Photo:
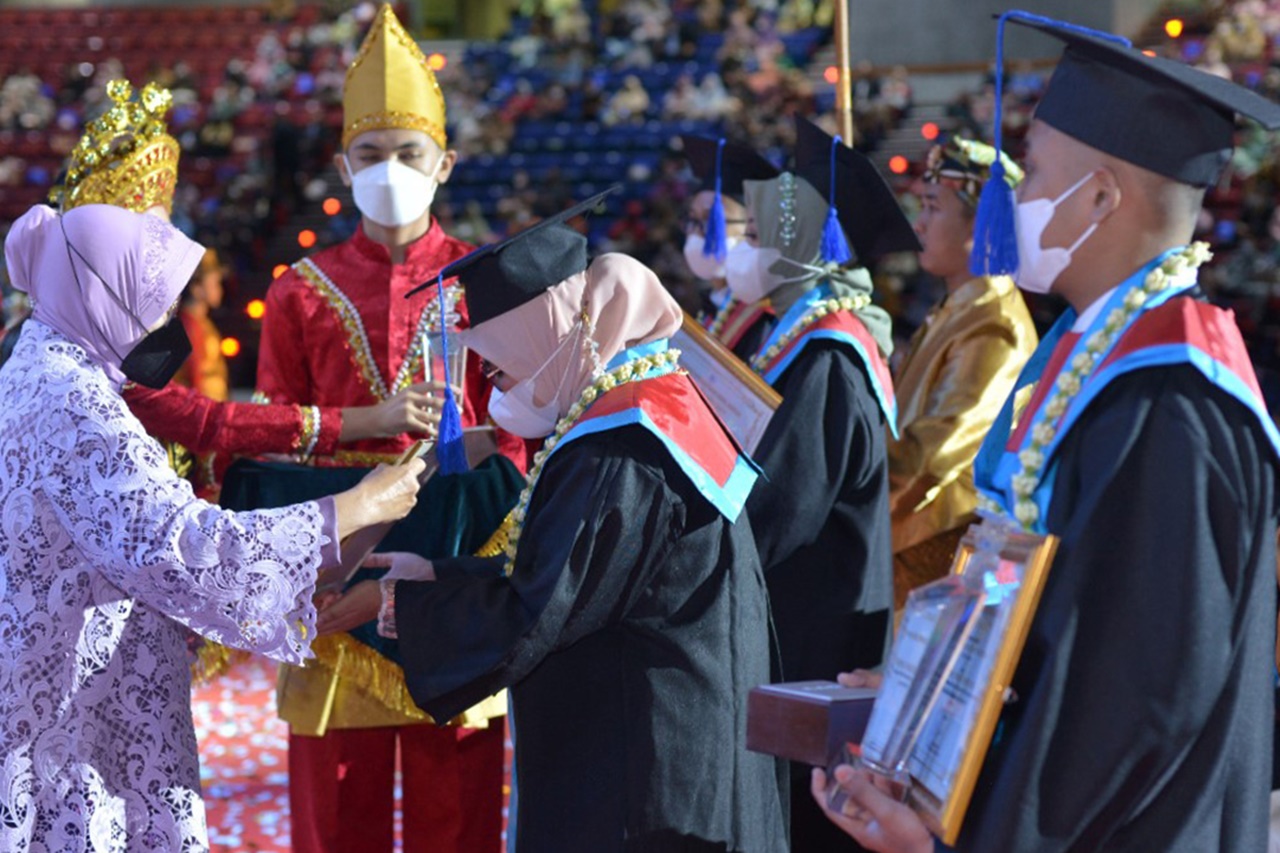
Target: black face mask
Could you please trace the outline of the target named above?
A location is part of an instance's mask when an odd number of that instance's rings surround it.
[[[163,326],[146,334],[121,360],[120,371],[127,379],[152,389],[160,389],[166,386],[192,353],[192,346],[180,319],[175,315]],[[60,221],[68,254],[68,260],[79,289],[83,295],[84,291],[70,254],[74,253],[100,281],[105,291],[121,310],[128,315],[139,328],[145,330],[146,326],[142,322],[70,242],[66,235],[65,224]]]
[[[158,389],[165,387],[192,353],[192,346],[180,319],[175,315],[167,324],[147,334],[128,354],[122,361],[120,367],[122,373],[130,380],[149,388]]]

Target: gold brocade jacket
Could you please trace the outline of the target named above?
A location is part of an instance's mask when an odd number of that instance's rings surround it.
[[[965,283],[931,313],[913,337],[894,380],[898,411],[899,439],[889,439],[890,503],[894,555],[967,523],[978,504],[971,466],[981,443],[1039,339],[1021,294],[1009,277],[977,277]]]

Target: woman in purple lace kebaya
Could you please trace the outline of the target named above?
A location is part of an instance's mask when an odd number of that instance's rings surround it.
[[[185,334],[167,324],[203,249],[158,216],[89,204],[61,215],[40,205],[15,222],[4,247],[12,283],[31,297],[34,311],[0,377],[0,848],[6,851],[87,850],[201,851],[208,847],[190,705],[185,632],[296,664],[309,656],[315,616],[312,598],[318,568],[338,562],[338,542],[358,528],[403,517],[415,502],[420,463],[376,470],[348,493],[274,510],[232,513],[195,498],[189,484],[168,468],[164,448],[146,433],[119,395],[125,379],[163,385],[182,352]]]

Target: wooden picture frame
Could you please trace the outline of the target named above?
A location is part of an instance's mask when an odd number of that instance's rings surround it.
[[[884,666],[884,679],[858,750],[858,762],[902,788],[905,799],[931,831],[950,847],[957,840],[1059,543],[1055,537],[1023,532],[1006,519],[990,518],[970,526],[961,539],[948,576],[915,589],[908,598],[893,650]],[[838,787],[832,794],[832,808],[843,808]]]
[[[670,338],[671,347],[681,351],[680,363],[695,380],[717,415],[749,455],[754,452],[782,398],[768,383],[719,341],[709,335],[693,317],[686,312],[681,329]]]

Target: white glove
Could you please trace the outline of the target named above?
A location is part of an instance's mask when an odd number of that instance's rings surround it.
[[[421,581],[435,581],[434,568],[432,562],[416,554],[405,552],[386,552],[370,554],[363,563],[363,568],[387,568],[391,570],[381,579],[385,581],[396,580]]]

